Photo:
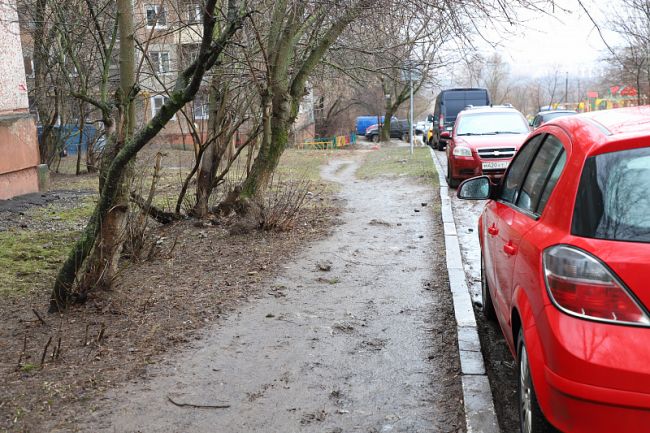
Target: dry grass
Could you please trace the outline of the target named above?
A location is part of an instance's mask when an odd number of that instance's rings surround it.
[[[363,164],[357,172],[357,177],[364,179],[373,178],[381,176],[404,176],[419,179],[425,182],[434,184],[434,186],[438,185],[437,174],[431,158],[429,149],[426,147],[418,147],[414,148],[414,153],[412,156],[408,147],[381,147],[380,149],[367,154]]]

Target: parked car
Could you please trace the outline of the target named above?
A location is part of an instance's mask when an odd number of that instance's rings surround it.
[[[543,124],[553,119],[564,116],[568,116],[578,114],[576,111],[568,110],[553,110],[549,111],[540,111],[534,118],[531,123],[531,127],[535,129],[539,127]]]
[[[364,135],[368,127],[384,121],[384,116],[360,116],[356,118],[356,133],[359,135]]]
[[[390,126],[390,137],[393,138],[400,138],[398,139],[408,140],[409,124],[407,120],[402,120],[392,119]],[[380,125],[374,124],[369,127],[366,131],[365,135],[368,140],[375,142],[379,142],[379,129]]]
[[[500,184],[495,186],[484,176],[465,181],[457,191],[460,198],[489,199],[478,222],[480,243],[484,315],[498,321],[506,341],[517,362],[521,431],[528,433],[556,431],[583,433],[646,432],[650,423],[650,287],[647,282],[650,264],[650,107],[636,107],[587,113],[553,120],[536,130],[517,154]]]
[[[490,105],[490,98],[487,90],[482,88],[456,88],[441,91],[436,98],[434,112],[431,118],[433,125],[430,136],[429,145],[439,150],[443,150],[447,144],[445,139],[441,136],[442,132],[451,130],[459,112],[469,106],[486,106]]]
[[[496,106],[471,108],[461,111],[458,115],[454,128],[451,132],[443,131],[440,137],[449,141],[447,148],[447,181],[450,187],[457,187],[461,180],[485,174],[496,180],[503,176],[511,160],[530,132],[528,124],[524,116],[517,110],[509,106]]]

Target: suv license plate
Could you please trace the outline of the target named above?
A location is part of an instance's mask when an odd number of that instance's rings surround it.
[[[508,166],[509,162],[507,161],[500,161],[496,162],[483,162],[482,165],[482,169],[506,169]]]

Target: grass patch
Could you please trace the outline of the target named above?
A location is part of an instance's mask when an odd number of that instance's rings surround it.
[[[56,221],[64,223],[72,227],[76,227],[80,224],[85,224],[92,214],[96,203],[96,197],[85,197],[80,199],[76,206],[68,207],[62,207],[54,203],[48,205],[40,208],[36,208],[28,214],[36,221]]]
[[[408,147],[387,147],[368,153],[362,165],[358,170],[356,174],[359,179],[370,179],[382,176],[393,177],[400,176],[404,176],[438,184],[437,174],[431,158],[429,149],[425,147],[420,147],[414,148],[414,154],[411,155]]]
[[[320,167],[328,162],[332,158],[337,156],[340,151],[326,150],[303,150],[290,148],[285,151],[282,156],[275,175],[284,178],[305,179],[313,182],[317,182],[321,181],[320,174]]]
[[[33,291],[49,290],[58,270],[94,209],[97,195],[85,195],[77,201],[62,203],[55,202],[43,207],[35,207],[26,213],[34,224],[30,224],[30,228],[8,230],[0,233],[0,297],[19,296]],[[313,182],[317,189],[334,188],[320,180],[320,167],[332,157],[340,155],[341,151],[307,150],[287,149],[281,159],[275,178],[282,181],[297,180],[308,180]],[[164,209],[173,209],[176,202],[182,179],[189,169],[188,166],[192,156],[184,152],[179,156],[173,155],[163,160],[163,167],[154,203]],[[70,189],[71,183],[76,187],[83,185],[96,191],[97,175],[74,176],[64,175],[53,175],[59,183],[59,187]],[[153,164],[148,160],[138,166],[138,175],[142,177],[142,194],[147,196]],[[193,197],[196,187],[192,184],[188,190],[188,196]]]
[[[64,190],[87,191],[91,191],[98,194],[99,186],[98,174],[89,174],[85,173],[78,176],[50,172],[50,190]]]
[[[29,373],[36,369],[37,367],[35,364],[27,363],[20,367],[21,372],[28,373]]]
[[[20,231],[11,230],[0,233],[0,296],[24,294],[34,289],[41,289],[52,283],[60,265],[62,264],[78,234],[78,231],[40,231],[24,230]]]
[[[323,180],[320,175],[321,167],[326,164],[332,159],[348,155],[348,152],[344,150],[325,150],[309,149],[311,150],[289,148],[284,152],[274,175],[275,179],[281,182],[292,180],[306,180],[310,182],[312,187],[318,192],[333,193],[339,191],[341,187],[339,184]]]

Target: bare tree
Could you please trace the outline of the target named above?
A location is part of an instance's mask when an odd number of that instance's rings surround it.
[[[193,100],[200,86],[205,72],[214,66],[248,14],[237,0],[232,0],[223,5],[217,5],[217,0],[207,0],[202,14],[203,30],[196,61],[179,73],[168,99],[164,102],[155,116],[143,126],[134,131],[133,135],[127,134],[132,124],[132,118],[129,112],[129,107],[137,95],[138,89],[135,85],[124,89],[118,99],[121,103],[120,110],[127,121],[122,124],[126,127],[115,135],[125,139],[106,168],[99,200],[87,225],[58,274],[53,290],[50,305],[50,311],[56,311],[66,306],[74,297],[70,290],[79,272],[93,247],[107,241],[106,236],[113,238],[121,234],[103,230],[107,216],[116,205],[128,166],[138,153],[172,118],[184,105]],[[131,3],[127,1],[128,9],[119,10],[120,16],[133,14]],[[120,42],[129,37],[127,23],[126,34],[122,35]],[[110,262],[114,257],[104,257],[103,261]],[[125,76],[131,72],[124,70]],[[123,76],[124,81],[131,78]]]

